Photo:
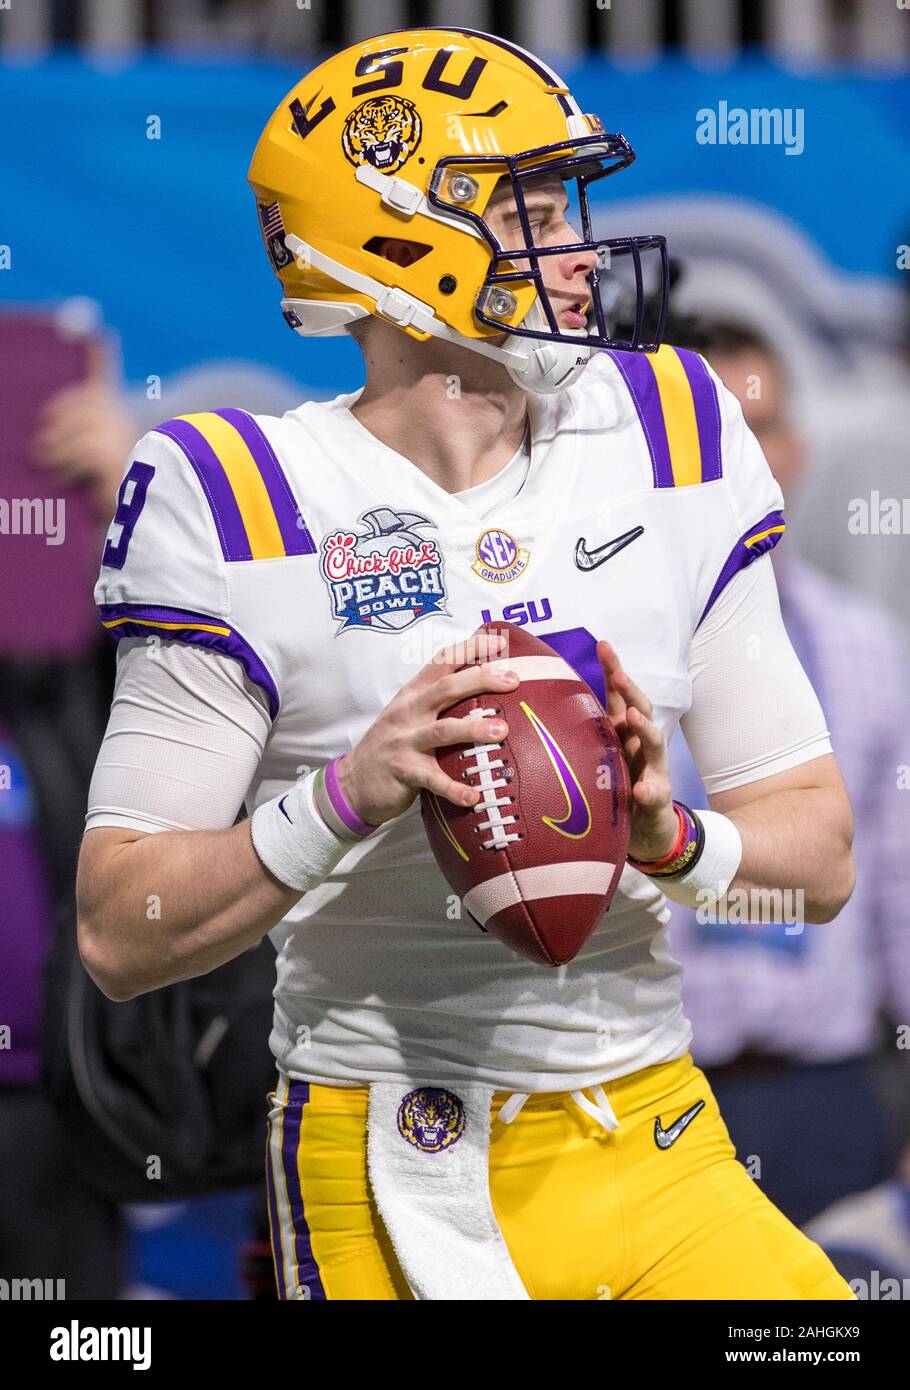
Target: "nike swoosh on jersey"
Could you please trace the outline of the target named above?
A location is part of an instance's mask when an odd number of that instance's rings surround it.
[[[638,526],[593,550],[588,550],[585,538],[579,538],[576,546],[574,558],[576,566],[581,570],[590,570],[597,567],[615,555],[643,534],[644,526]]]
[[[288,797],[283,796],[279,802],[279,810],[291,824],[294,824],[289,814],[285,808],[284,803]]]
[[[659,1117],[655,1118],[654,1136],[656,1145],[663,1150],[671,1147],[703,1108],[705,1104],[704,1100],[700,1100],[686,1111],[666,1129],[662,1128]]]

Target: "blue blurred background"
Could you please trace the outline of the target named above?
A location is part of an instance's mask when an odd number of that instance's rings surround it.
[[[359,356],[346,339],[304,345],[284,326],[245,177],[253,147],[266,118],[301,75],[301,63],[143,56],[112,73],[72,50],[31,65],[5,66],[0,91],[0,119],[5,130],[29,133],[4,145],[4,240],[16,247],[11,270],[0,278],[0,296],[23,303],[88,295],[120,334],[127,380],[170,374],[212,357],[248,359],[279,370],[318,392],[336,393],[357,380]],[[904,74],[828,71],[796,74],[751,51],[720,72],[700,69],[678,54],[665,54],[646,68],[624,69],[592,56],[563,72],[581,104],[631,140],[639,161],[622,178],[599,187],[599,203],[607,212],[616,201],[717,194],[774,210],[800,228],[837,270],[898,286],[897,245],[910,235],[910,79]],[[782,145],[704,145],[696,141],[697,113],[724,100],[729,107],[803,110],[805,149],[789,156]],[[160,120],[160,138],[147,138],[153,118]]]

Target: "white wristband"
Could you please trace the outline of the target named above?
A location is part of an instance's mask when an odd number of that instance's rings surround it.
[[[257,808],[251,819],[251,834],[254,847],[262,863],[279,881],[304,893],[318,886],[353,846],[352,840],[340,837],[324,821],[314,802],[313,789],[319,771],[303,777],[287,792]]]
[[[730,818],[714,811],[697,809],[695,813],[703,823],[705,840],[703,851],[693,867],[681,875],[669,877],[656,876],[652,879],[672,901],[694,909],[708,909],[722,897],[735,877],[742,859],[742,843],[739,830]]]

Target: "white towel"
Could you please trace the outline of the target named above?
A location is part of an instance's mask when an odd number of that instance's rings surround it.
[[[489,1184],[489,1160],[492,1088],[478,1083],[459,1083],[458,1089],[384,1082],[371,1084],[368,1115],[368,1173],[373,1193],[402,1270],[416,1299],[424,1300],[525,1300],[530,1298],[512,1260],[492,1208]]]

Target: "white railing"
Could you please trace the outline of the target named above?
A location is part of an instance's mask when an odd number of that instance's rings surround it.
[[[229,0],[214,8],[203,0],[19,0],[0,0],[0,49],[9,59],[39,55],[56,40],[73,35],[90,54],[130,57],[144,42],[148,15],[155,43],[167,48],[224,48],[306,55],[405,27],[413,11],[406,0]],[[678,7],[681,45],[692,59],[714,63],[733,60],[741,48],[744,16],[766,50],[786,65],[803,66],[843,62],[894,69],[910,61],[910,0],[682,0]],[[666,43],[667,6],[660,0],[513,0],[508,38],[564,67],[593,49],[621,62],[646,63],[659,57]],[[492,0],[424,0],[425,22],[495,31],[503,8]]]

